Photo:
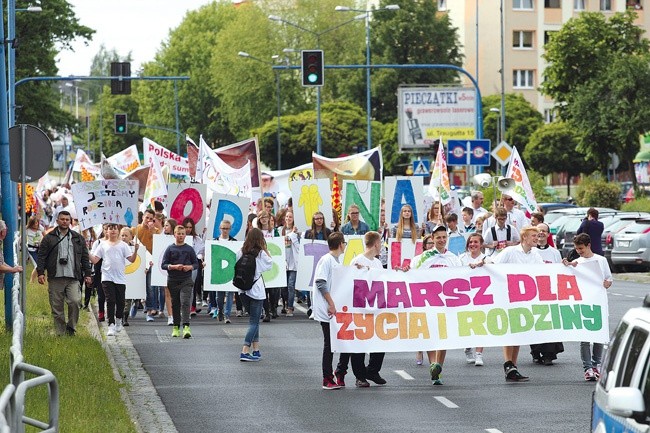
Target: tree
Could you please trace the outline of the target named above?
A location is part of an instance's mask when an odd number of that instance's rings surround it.
[[[104,44],[101,44],[99,50],[92,59],[89,74],[91,76],[111,76],[111,62],[132,62],[132,56],[130,51],[126,56],[121,56],[114,47],[108,51]],[[89,90],[89,99],[95,100],[96,102],[103,92],[103,86],[109,85],[109,83],[93,82],[88,82],[87,86]],[[135,71],[131,71],[133,76]]]
[[[532,135],[523,155],[531,166],[543,175],[560,172],[567,172],[567,195],[570,195],[571,178],[582,173],[590,173],[594,170],[595,166],[586,156],[577,149],[580,141],[576,135],[575,130],[572,126],[564,122],[556,122],[541,126]]]
[[[16,47],[16,81],[26,77],[43,76],[56,76],[58,71],[56,64],[55,57],[59,49],[70,49],[71,42],[78,38],[90,40],[94,31],[88,27],[81,25],[76,17],[70,4],[64,0],[51,0],[42,5],[43,9],[41,13],[19,13],[16,17],[16,32],[18,43]],[[60,109],[58,87],[49,82],[31,82],[19,86],[16,91],[16,122],[36,125],[45,130],[73,130],[76,126],[76,118]]]

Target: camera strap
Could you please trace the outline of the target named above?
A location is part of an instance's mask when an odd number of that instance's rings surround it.
[[[70,229],[65,236],[61,237],[58,229],[57,227],[56,232],[58,240],[48,252],[45,259],[45,263],[48,260],[50,255],[54,250],[65,238],[70,236]]]

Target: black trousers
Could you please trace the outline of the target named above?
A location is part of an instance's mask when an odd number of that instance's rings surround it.
[[[365,380],[366,374],[366,370],[364,364],[364,354],[359,354],[341,353],[339,356],[339,360],[337,365],[336,372],[346,375],[350,358],[352,358],[352,366],[355,377],[360,380]],[[322,366],[323,378],[332,377],[334,373],[332,364],[333,362],[333,353],[331,349],[329,322],[320,322],[323,335],[323,341]]]
[[[115,324],[115,317],[122,320],[125,301],[125,296],[126,284],[117,284],[110,281],[103,281],[102,285],[106,298],[107,318],[109,324]]]

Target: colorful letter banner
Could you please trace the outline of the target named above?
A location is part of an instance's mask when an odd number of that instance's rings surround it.
[[[196,234],[202,235],[203,231],[206,226],[206,204],[204,200],[207,196],[207,185],[194,183],[171,183],[167,185],[168,193],[167,201],[169,217],[175,219],[179,224],[183,224],[184,218],[189,217],[194,221]]]
[[[239,290],[232,285],[237,252],[243,247],[243,242],[237,241],[227,241],[207,240],[205,247],[205,252],[206,266],[204,269],[204,290],[209,291],[225,291],[236,292]],[[265,287],[269,288],[280,287],[286,287],[287,283],[286,278],[286,264],[284,238],[278,237],[266,239],[268,250],[273,260],[272,268],[262,274]]]
[[[220,235],[220,221],[227,220],[231,222],[231,228],[230,235],[239,241],[245,240],[245,235],[247,224],[247,217],[249,212],[250,200],[249,198],[216,193],[212,193],[212,197],[209,218],[205,234],[206,239],[217,239]]]
[[[385,178],[385,196],[386,200],[385,204],[386,220],[391,226],[398,223],[402,205],[407,204],[413,208],[413,215],[417,223],[421,224],[427,221],[427,210],[424,206],[425,201],[424,196],[424,190],[423,177],[419,176],[390,176]]]
[[[175,239],[173,235],[158,234],[154,234],[153,237],[152,260],[153,264],[151,268],[151,286],[167,286],[167,272],[161,268],[162,260],[165,251],[168,246],[175,243]],[[185,238],[185,243],[191,246],[193,245],[193,239],[190,235]]]
[[[415,256],[421,254],[423,251],[423,244],[421,239],[418,239],[415,244],[410,238],[408,239],[402,239],[402,241],[398,241],[395,239],[389,239],[388,246],[388,269],[400,269],[410,264],[411,259]]]
[[[168,149],[145,137],[143,140],[143,151],[144,161],[149,161],[149,157],[151,154],[155,154],[157,158],[161,168],[165,166],[169,167],[171,175],[176,177],[189,178],[189,166],[188,159],[179,155]]]
[[[333,217],[332,208],[330,183],[329,179],[314,179],[302,181],[293,181],[290,185],[293,199],[294,221],[295,226],[302,231],[311,228],[313,214],[318,211],[322,212],[325,218],[325,223],[328,229]]]
[[[138,199],[139,181],[119,179],[104,180],[75,183],[71,187],[78,220],[82,229],[87,229],[99,224],[108,223],[114,223],[129,226],[137,226]]]
[[[354,353],[377,352],[396,352],[537,344],[558,341],[585,341],[605,343],[609,340],[607,295],[602,285],[601,272],[596,263],[588,263],[575,268],[557,264],[524,265],[514,264],[485,266],[472,269],[468,267],[416,270],[405,272],[379,269],[363,270],[344,266],[333,272],[332,295],[337,312],[330,324],[333,351]]]
[[[326,241],[318,240],[302,239],[299,249],[300,253],[298,260],[298,267],[296,281],[296,290],[312,290],[313,282],[313,277],[316,266],[321,257],[328,253],[329,249]],[[341,264],[345,265],[349,265],[356,256],[365,253],[364,235],[350,235],[345,237],[347,244],[344,253],[339,259]]]
[[[126,279],[126,292],[125,299],[142,299],[146,298],[146,277],[145,273],[146,267],[146,259],[147,251],[145,247],[141,245],[138,249],[138,253],[134,262],[132,263],[127,260],[125,269]]]
[[[360,215],[360,219],[369,225],[370,229],[376,231],[379,225],[380,212],[381,208],[381,181],[347,180],[343,182],[342,196],[343,208],[343,215],[342,222],[346,221],[347,212],[350,205],[355,204],[359,207]]]

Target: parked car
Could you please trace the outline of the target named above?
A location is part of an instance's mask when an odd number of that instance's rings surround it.
[[[604,255],[608,262],[612,272],[618,272],[620,271],[619,267],[613,265],[611,258],[611,252],[613,248],[613,236],[617,233],[637,220],[641,218],[650,218],[650,213],[644,212],[622,212],[608,219],[609,223],[605,225],[603,233],[601,237],[601,245]]]
[[[642,218],[636,220],[613,236],[613,242],[614,246],[611,252],[611,258],[613,266],[617,268],[634,266],[646,269],[650,266],[650,218]]]
[[[549,227],[552,234],[556,234],[560,227],[569,219],[563,217],[579,215],[580,216],[585,217],[589,207],[569,207],[565,208],[553,210],[545,214],[544,221]],[[609,215],[618,213],[619,211],[609,208],[596,208],[601,215]]]
[[[630,309],[623,317],[612,337],[601,370],[601,375],[594,392],[592,402],[591,431],[595,433],[618,432],[649,432],[649,418],[650,386],[648,386],[648,372],[650,361],[650,296],[646,296],[642,307]]]
[[[565,202],[555,202],[551,203],[538,203],[538,209],[545,215],[551,211],[562,209],[574,208],[578,207],[574,204]]]
[[[562,216],[554,220],[549,226],[556,247],[561,253],[564,258],[573,247],[573,239],[589,208],[585,207],[577,207],[575,208],[570,208],[549,212],[549,215],[561,212]],[[607,218],[620,212],[610,208],[596,208],[599,212],[599,219],[602,221]],[[546,215],[545,220],[546,223]]]

